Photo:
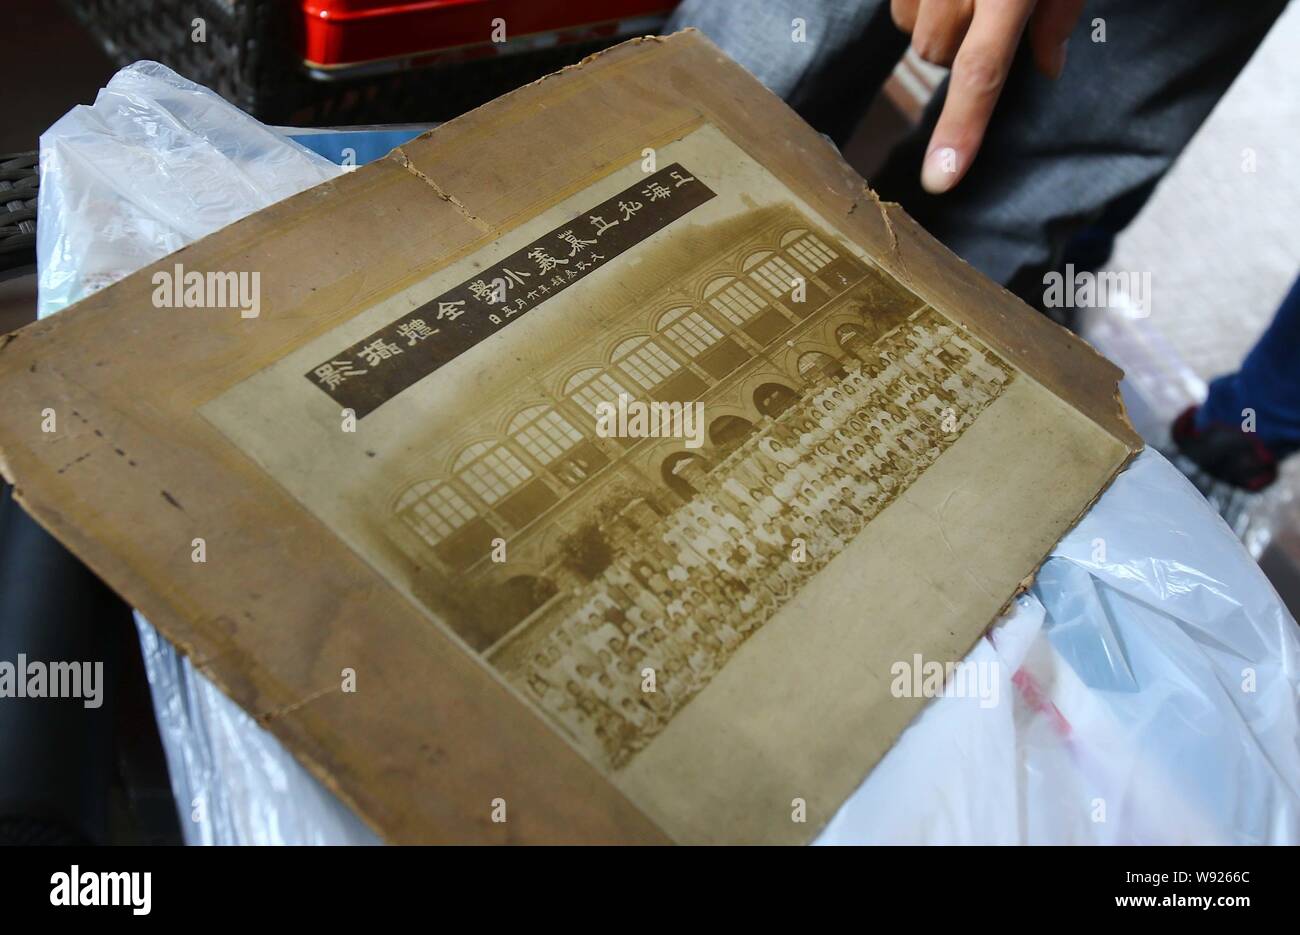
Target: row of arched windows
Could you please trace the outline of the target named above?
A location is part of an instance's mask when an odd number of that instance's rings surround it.
[[[588,476],[581,459],[564,460],[590,437],[573,423],[579,412],[594,422],[597,404],[615,402],[620,395],[642,399],[725,338],[720,321],[738,330],[768,308],[769,300],[789,294],[798,278],[815,274],[838,256],[821,238],[801,228],[782,235],[779,252],[769,250],[754,252],[742,263],[742,276],[725,275],[714,278],[704,288],[704,301],[718,319],[714,321],[692,306],[673,307],[659,316],[652,333],[628,337],[613,348],[608,366],[587,368],[571,375],[562,388],[562,395],[575,409],[543,402],[520,411],[508,422],[506,439],[483,440],[466,447],[452,463],[452,481],[428,480],[414,484],[402,494],[395,511],[429,546],[436,546],[481,514],[472,499],[492,508],[543,471],[565,461],[553,474],[570,487]]]

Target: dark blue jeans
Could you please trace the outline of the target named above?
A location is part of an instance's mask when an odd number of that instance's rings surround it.
[[[1212,423],[1241,426],[1246,418],[1245,410],[1253,410],[1258,439],[1280,457],[1300,450],[1300,279],[1296,280],[1278,309],[1271,324],[1249,353],[1237,373],[1220,376],[1211,382],[1207,399],[1197,414],[1197,426],[1202,429]]]

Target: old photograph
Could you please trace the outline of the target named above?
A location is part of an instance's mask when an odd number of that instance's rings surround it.
[[[956,438],[1013,377],[1013,370],[883,273],[853,256],[836,237],[790,209],[774,208],[699,229],[646,251],[620,304],[601,315],[599,331],[543,357],[530,348],[500,365],[517,371],[506,393],[458,413],[463,429],[451,436],[412,439],[428,475],[400,491],[380,525],[421,568],[411,583],[459,634],[593,756],[617,769],[653,738],[745,641]],[[622,437],[602,437],[597,408],[620,399],[699,411],[705,443],[697,450],[669,431],[643,438],[626,418]]]

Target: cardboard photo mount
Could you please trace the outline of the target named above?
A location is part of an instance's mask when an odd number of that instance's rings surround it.
[[[443,125],[378,161],[265,209],[165,258],[44,321],[0,338],[0,468],[24,508],[137,609],[388,842],[622,842],[809,841],[897,738],[926,700],[890,698],[880,679],[896,658],[960,659],[1141,445],[1118,397],[1119,368],[953,256],[893,205],[882,203],[826,140],[697,32],[626,41]],[[900,554],[872,551],[881,619],[836,611],[836,593],[863,604],[844,578],[818,599],[830,623],[813,634],[804,621],[776,618],[726,666],[730,681],[702,692],[622,773],[592,758],[374,562],[200,410],[224,399],[226,414],[261,408],[255,379],[297,352],[348,331],[352,319],[507,247],[550,214],[576,216],[585,197],[642,162],[644,151],[720,153],[713,134],[724,138],[845,245],[1016,371],[1024,393],[989,409],[988,426],[948,452],[916,484],[912,519],[883,512],[872,524]],[[156,271],[259,270],[261,315],[247,320],[231,309],[159,309],[152,300]],[[327,461],[306,466],[326,492],[339,484]],[[807,800],[807,823],[791,826],[791,796]],[[355,672],[356,692],[340,691],[343,670]],[[506,801],[507,821],[493,821],[496,799]],[[206,562],[193,561],[195,539],[203,539]],[[41,430],[51,410],[58,428]]]

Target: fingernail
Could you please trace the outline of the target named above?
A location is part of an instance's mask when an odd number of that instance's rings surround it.
[[[1064,70],[1067,59],[1069,40],[1067,39],[1060,44],[1056,51],[1053,62],[1052,76],[1055,79],[1060,77]]]
[[[953,147],[938,147],[931,150],[924,161],[921,176],[921,182],[924,189],[931,194],[940,194],[946,192],[955,184],[959,163],[959,155]]]

